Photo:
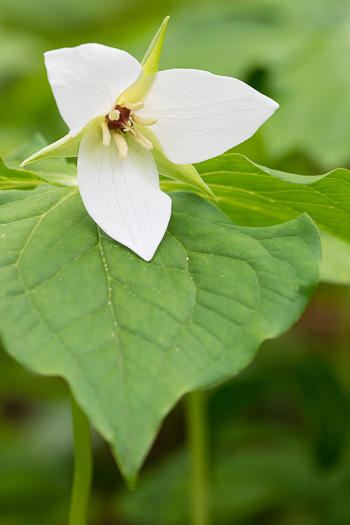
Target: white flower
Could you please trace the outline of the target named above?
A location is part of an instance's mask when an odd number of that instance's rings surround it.
[[[81,196],[88,213],[107,234],[148,261],[152,258],[165,233],[171,214],[171,198],[160,189],[157,165],[152,155],[153,146],[160,150],[174,164],[197,163],[219,155],[250,137],[277,108],[278,104],[237,79],[214,75],[205,71],[189,69],[176,69],[157,72],[140,99],[135,99],[136,88],[130,89],[142,77],[143,69],[140,63],[125,51],[91,43],[72,48],[59,49],[45,53],[45,61],[49,81],[60,112],[70,131],[69,136],[74,138],[83,131],[78,154],[78,184]]]

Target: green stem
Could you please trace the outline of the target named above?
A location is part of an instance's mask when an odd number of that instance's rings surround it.
[[[206,400],[205,393],[201,391],[197,391],[191,393],[186,396],[186,412],[188,441],[191,458],[191,502],[190,506],[191,512],[191,525],[209,525],[210,521],[209,512],[208,462],[207,430],[206,411]]]
[[[74,451],[75,455],[74,474],[69,519],[69,525],[87,525],[87,515],[92,475],[92,459],[91,442],[89,422],[84,413],[77,404],[72,393],[71,398],[72,412],[74,439]]]

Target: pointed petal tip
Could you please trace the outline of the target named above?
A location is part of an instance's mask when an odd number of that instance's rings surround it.
[[[280,106],[280,104],[270,97],[269,97],[265,95],[264,96],[269,104],[271,109],[271,114],[270,116],[274,114]]]
[[[121,240],[120,237],[119,232],[115,233],[110,230],[106,232],[110,237],[118,243],[122,244],[128,249],[138,256],[146,262],[151,262],[155,255],[166,233],[168,224],[170,220],[171,214],[171,206],[172,202],[170,197],[164,193],[169,200],[170,204],[168,212],[168,217],[166,221],[166,226],[160,234],[156,242],[150,239],[150,243],[144,243],[125,242],[125,239]]]
[[[190,164],[202,162],[217,156],[249,139],[266,120],[278,109],[279,105],[271,98],[259,92],[238,79],[224,76],[215,75],[206,71],[190,69],[174,69],[159,71],[144,101],[144,107],[140,112],[140,116],[146,116],[151,115],[159,120],[152,127],[151,131],[155,136],[164,155],[174,164]],[[204,100],[214,100],[216,120],[213,126],[208,128],[208,107]],[[182,120],[178,116],[179,108],[191,108],[191,117],[184,127]]]
[[[150,255],[149,254],[145,255],[143,255],[140,253],[135,252],[141,258],[146,262],[150,262],[153,258],[158,247],[157,247],[155,251]]]
[[[260,96],[260,100],[261,106],[265,108],[266,114],[266,120],[272,116],[277,110],[280,106],[278,102],[277,102],[272,98],[259,92],[257,92]]]
[[[135,244],[126,243],[120,240],[119,234],[115,235],[110,231],[106,233],[115,241],[119,244],[121,244],[139,257],[146,262],[151,262],[155,255],[166,233],[167,227],[164,233],[155,246],[154,243],[149,245],[140,245],[136,246]],[[169,219],[170,221],[170,214]]]
[[[134,242],[130,244],[128,243],[123,243],[127,248],[131,250],[142,259],[146,262],[151,262],[155,255],[166,234],[169,222],[170,222],[172,206],[172,199],[167,193],[161,192],[164,204],[163,213],[162,228],[155,237],[149,239],[149,242],[144,242],[135,244]],[[120,242],[119,235],[118,236],[117,242]]]

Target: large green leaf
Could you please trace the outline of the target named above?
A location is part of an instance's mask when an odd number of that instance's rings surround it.
[[[234,375],[249,363],[263,340],[279,335],[299,317],[312,293],[319,274],[320,247],[318,231],[306,214],[284,225],[258,229],[238,227],[212,204],[191,192],[172,193],[173,211],[168,231],[151,263],[147,263],[100,231],[85,211],[76,188],[42,185],[34,190],[0,192],[0,282],[0,329],[5,348],[17,360],[38,373],[63,376],[69,383],[77,399],[95,426],[111,444],[122,472],[129,480],[133,480],[164,416],[185,392],[216,383]]]
[[[338,284],[350,284],[349,261],[350,257],[350,170],[338,169],[326,174],[317,176],[305,176],[286,173],[259,166],[240,154],[226,154],[196,166],[205,183],[211,188],[216,196],[218,206],[233,220],[238,224],[253,226],[266,226],[280,223],[293,218],[306,211],[323,232],[322,237],[323,264],[321,274],[321,280]],[[181,189],[181,185],[173,181],[162,180],[163,189]]]
[[[326,174],[317,176],[307,176],[291,174],[269,169],[256,164],[240,154],[229,153],[196,165],[198,172],[215,194],[218,206],[233,220],[239,224],[253,226],[266,226],[280,223],[307,212],[320,228],[345,240],[350,241],[350,171],[345,169],[338,169]],[[176,182],[163,180],[162,187],[169,190],[182,188]]]

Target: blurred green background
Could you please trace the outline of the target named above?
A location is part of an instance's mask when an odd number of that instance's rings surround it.
[[[238,77],[279,102],[281,108],[250,141],[235,149],[258,163],[296,173],[321,173],[336,167],[350,167],[350,2],[346,0],[303,0],[177,1],[59,0],[0,0],[0,154],[5,157],[39,131],[51,142],[66,134],[67,128],[60,118],[46,76],[42,55],[46,50],[89,42],[97,42],[125,49],[140,60],[164,16],[171,14],[161,60],[161,69],[180,67],[206,69],[214,73]],[[348,351],[350,332],[350,293],[346,287],[321,285],[300,322],[286,335],[263,346],[255,362],[235,380],[208,392],[213,525],[348,525],[350,521],[350,445],[348,424],[350,409],[350,356]],[[61,379],[37,377],[21,368],[0,349],[0,525],[62,525],[67,522],[73,455],[68,388]],[[185,525],[188,521],[188,464],[183,409],[181,402],[166,420],[142,472],[136,493],[126,491],[106,443],[94,434],[95,475],[91,512],[91,525]]]

